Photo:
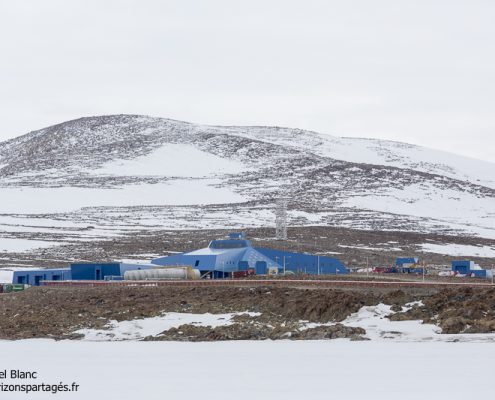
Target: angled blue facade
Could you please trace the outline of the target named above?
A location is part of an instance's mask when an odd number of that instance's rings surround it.
[[[51,280],[55,281],[70,280],[71,278],[71,270],[68,268],[64,268],[60,269],[46,269],[34,270],[14,271],[13,278],[13,284],[26,284],[34,286],[39,286],[43,280]]]
[[[473,277],[486,279],[487,278],[492,278],[492,271],[490,270],[483,269],[478,265],[474,262],[469,260],[457,260],[452,262],[452,270],[454,273],[471,276]]]
[[[292,271],[296,273],[319,274],[347,274],[348,270],[342,262],[335,258],[299,253],[263,248],[254,248],[249,240],[244,239],[244,236],[236,236],[232,233],[228,239],[213,240],[207,248],[160,258],[153,260],[152,263],[163,266],[187,265],[200,270],[202,274],[210,272],[215,276],[222,276],[237,271],[244,271],[250,269],[254,269],[258,275],[266,274],[270,268],[275,268],[281,273],[284,269],[284,262],[286,271]]]
[[[225,240],[213,240],[207,248],[160,258],[153,260],[152,264],[163,266],[186,265],[190,266],[201,271],[202,274],[208,273],[216,277],[223,277],[233,272],[247,270],[251,268],[256,270],[256,274],[266,274],[269,268],[277,268],[281,267],[273,260],[253,248],[250,241],[243,239],[227,239]]]

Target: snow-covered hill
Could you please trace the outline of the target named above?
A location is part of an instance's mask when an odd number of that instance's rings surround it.
[[[158,229],[236,228],[274,225],[273,206],[279,197],[289,197],[289,224],[294,226],[323,225],[379,230],[395,230],[426,233],[430,232],[495,238],[495,164],[408,144],[370,139],[340,138],[297,129],[274,127],[226,127],[198,125],[167,119],[128,115],[116,115],[78,119],[36,131],[0,144],[0,250],[26,249],[33,240],[33,247],[48,246],[67,242],[96,240]]]

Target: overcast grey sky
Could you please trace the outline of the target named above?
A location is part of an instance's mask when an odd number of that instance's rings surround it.
[[[495,0],[380,0],[300,1],[280,0],[140,1],[82,0],[0,0],[0,141],[50,125],[83,116],[122,113],[144,114],[208,124],[273,125],[296,127],[342,136],[375,137],[410,142],[495,161]]]

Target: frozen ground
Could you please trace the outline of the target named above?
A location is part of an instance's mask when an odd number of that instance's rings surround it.
[[[351,327],[360,327],[366,330],[365,337],[373,341],[402,342],[490,342],[495,343],[495,333],[479,334],[441,334],[441,329],[434,324],[423,324],[421,320],[401,321],[392,321],[386,317],[392,314],[391,306],[384,304],[379,304],[375,306],[364,306],[358,311],[339,323]],[[198,326],[209,326],[213,328],[233,324],[232,318],[237,315],[247,314],[254,317],[262,314],[245,312],[222,314],[199,314],[170,312],[156,317],[117,322],[111,320],[104,329],[79,329],[73,333],[84,335],[83,341],[112,341],[141,340],[149,336],[155,336],[167,330],[186,324]],[[312,328],[323,325],[332,325],[336,322],[321,324],[301,321],[301,329]],[[403,311],[409,309],[414,303],[408,303]]]
[[[366,306],[361,308],[360,311],[350,316],[341,323],[344,325],[354,327],[363,327],[366,331],[366,337],[373,341],[418,342],[438,341],[439,342],[488,342],[495,343],[495,334],[491,333],[487,334],[441,334],[441,329],[435,325],[431,324],[423,324],[421,320],[401,321],[391,321],[386,317],[392,313],[391,306],[383,304],[379,304],[375,306]],[[403,311],[404,311],[415,303],[410,303]]]
[[[185,324],[189,324],[197,326],[208,326],[215,327],[233,324],[231,320],[234,316],[246,314],[252,316],[260,315],[257,313],[244,312],[246,313],[212,314],[208,313],[202,314],[180,313],[166,313],[162,316],[119,322],[115,321],[111,321],[105,329],[79,329],[75,333],[84,335],[84,340],[93,341],[108,341],[137,340],[142,339],[148,336],[155,336],[166,330]]]
[[[489,398],[493,395],[493,361],[495,357],[495,346],[490,344],[468,343],[401,343],[332,341],[294,342],[289,341],[190,343],[162,342],[115,342],[95,343],[76,341],[25,340],[14,342],[0,342],[0,353],[2,357],[2,368],[39,371],[39,380],[21,382],[54,384],[78,382],[81,391],[64,394],[1,394],[1,399],[64,399],[175,400],[202,399],[223,400],[282,399],[286,400],[317,399],[378,400],[414,399],[457,400]]]

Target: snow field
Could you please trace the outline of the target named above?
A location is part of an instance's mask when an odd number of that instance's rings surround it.
[[[38,371],[40,379],[23,383],[41,382],[57,384],[61,381],[68,383],[76,382],[81,386],[79,391],[57,396],[64,399],[175,400],[203,399],[208,400],[250,400],[255,399],[280,400],[325,400],[337,398],[363,400],[415,400],[419,399],[452,400],[490,398],[493,392],[493,360],[495,356],[495,346],[475,343],[410,343],[350,342],[345,340],[297,342],[288,341],[188,343],[166,342],[114,342],[94,343],[79,341],[24,340],[15,342],[0,342],[1,363],[9,368]],[[54,399],[54,394],[1,394],[5,400],[25,399]]]

